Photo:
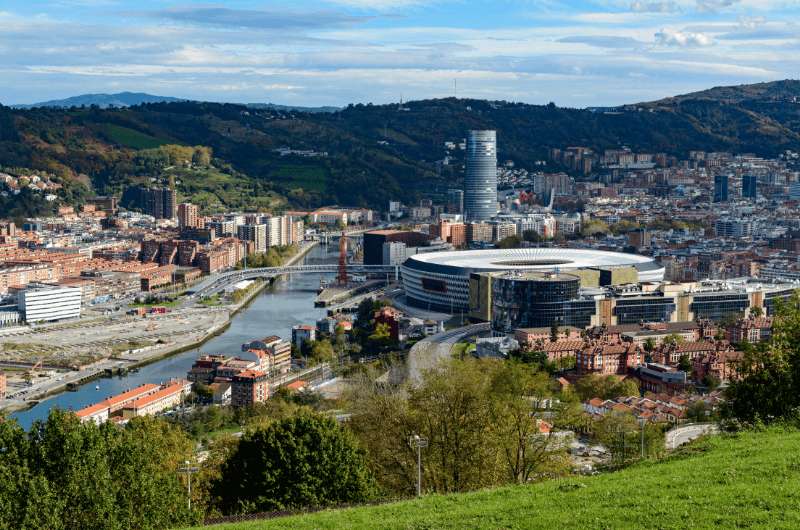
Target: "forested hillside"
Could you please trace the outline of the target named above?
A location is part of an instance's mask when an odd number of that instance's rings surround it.
[[[0,166],[48,171],[69,181],[81,175],[95,193],[119,193],[126,184],[164,175],[171,167],[148,168],[137,166],[137,152],[165,145],[206,146],[212,150],[216,172],[225,175],[226,193],[206,199],[227,207],[252,206],[242,200],[258,192],[287,198],[274,203],[309,207],[329,203],[357,206],[384,207],[389,197],[412,201],[424,195],[435,195],[460,182],[462,167],[458,155],[451,166],[434,163],[445,156],[444,141],[459,141],[470,128],[497,128],[500,160],[513,159],[519,166],[531,168],[534,161],[545,158],[547,148],[580,145],[601,149],[628,145],[631,149],[685,156],[689,150],[721,150],[773,156],[787,149],[800,149],[800,81],[783,81],[767,84],[722,88],[604,112],[502,102],[456,99],[428,100],[396,105],[352,105],[336,113],[308,113],[272,108],[253,108],[240,105],[193,102],[152,103],[128,108],[102,109],[97,107],[16,109],[0,107]],[[309,153],[277,152],[280,147]],[[203,186],[204,192],[215,193],[214,186]],[[202,173],[190,177],[196,181],[205,178]]]

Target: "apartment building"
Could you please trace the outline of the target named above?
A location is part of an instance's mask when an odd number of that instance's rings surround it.
[[[231,404],[238,407],[243,406],[248,406],[265,401],[269,398],[269,389],[268,376],[266,372],[255,370],[246,370],[234,376],[231,381]]]

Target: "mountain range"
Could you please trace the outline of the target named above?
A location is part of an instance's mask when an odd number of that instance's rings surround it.
[[[469,129],[497,129],[500,161],[513,160],[517,167],[533,168],[535,163],[546,158],[548,148],[580,145],[600,150],[625,146],[640,152],[663,152],[684,158],[690,150],[725,151],[773,157],[788,149],[800,152],[800,81],[787,81],[717,88],[655,101],[601,110],[575,109],[512,102],[447,98],[386,105],[356,104],[331,112],[307,112],[292,108],[186,101],[152,102],[121,108],[61,108],[49,106],[26,109],[0,107],[0,166],[46,170],[69,182],[80,182],[98,193],[120,193],[126,185],[161,175],[163,168],[141,167],[142,153],[167,144],[208,146],[213,150],[215,167],[235,179],[199,174],[183,177],[185,198],[232,207],[249,206],[244,200],[258,193],[273,193],[284,198],[286,205],[311,207],[327,203],[384,208],[390,198],[412,202],[424,196],[436,196],[461,183],[463,153],[453,151],[446,165],[444,142],[459,142]]]
[[[63,108],[96,106],[100,108],[122,108],[151,103],[163,103],[183,101],[190,101],[186,99],[166,96],[161,96],[144,93],[128,92],[122,92],[113,94],[100,93],[96,94],[86,94],[55,100],[26,104],[11,105],[13,108],[24,109],[40,108],[44,107]],[[314,112],[335,112],[341,108],[331,106],[313,107],[291,106],[268,103],[249,103],[245,106],[256,109],[271,109],[291,111]]]

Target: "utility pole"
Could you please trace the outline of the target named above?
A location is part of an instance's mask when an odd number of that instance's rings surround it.
[[[199,471],[199,467],[195,466],[191,466],[190,461],[186,460],[184,467],[179,468],[179,472],[187,474],[188,486],[188,499],[187,497],[189,511],[191,511],[192,483],[192,474],[193,474]]]
[[[417,448],[417,497],[421,497],[422,470],[421,472],[421,449],[428,446],[428,441],[427,439],[416,434],[409,437],[409,445],[413,448]]]

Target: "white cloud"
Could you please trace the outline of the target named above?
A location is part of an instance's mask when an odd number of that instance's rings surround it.
[[[672,30],[668,29],[663,29],[655,34],[656,44],[663,46],[698,47],[709,46],[713,44],[713,39],[709,36],[703,33],[698,33]]]
[[[631,3],[630,7],[631,11],[642,13],[673,13],[679,11],[680,8],[674,0],[650,0],[652,1],[644,0],[638,0]]]
[[[697,0],[696,6],[699,11],[708,12],[715,12],[734,6],[739,3],[740,0]]]

